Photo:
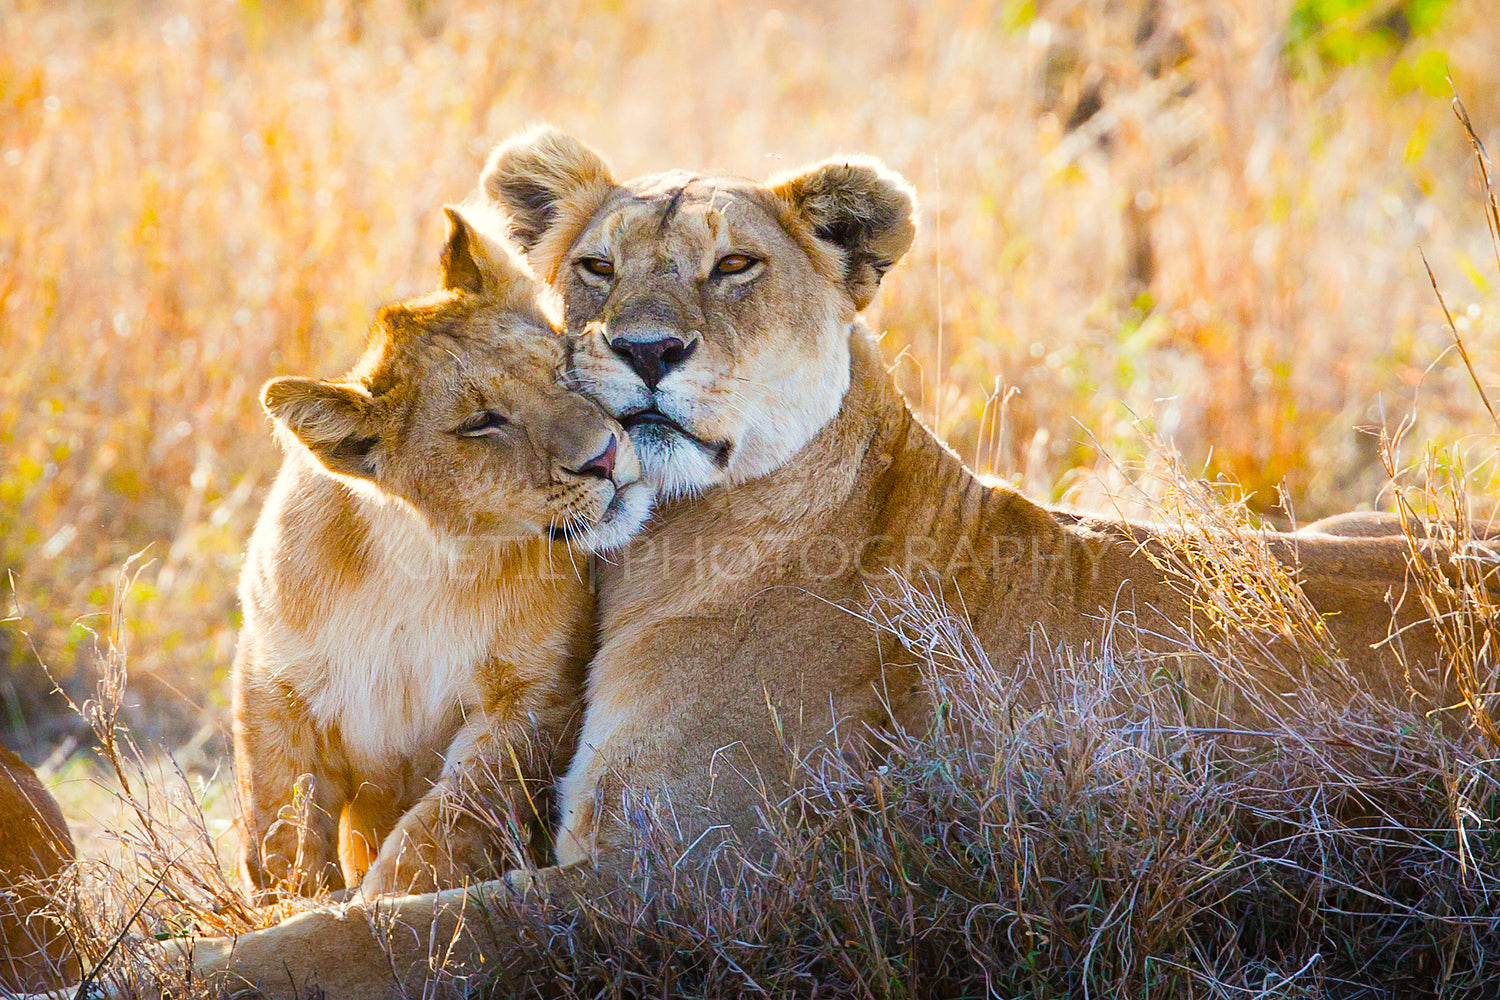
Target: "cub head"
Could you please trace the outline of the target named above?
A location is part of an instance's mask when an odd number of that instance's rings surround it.
[[[640,529],[650,510],[652,493],[642,481],[634,449],[620,425],[585,397],[562,386],[565,346],[536,301],[539,288],[513,260],[502,243],[475,224],[494,211],[471,208],[447,210],[451,230],[442,257],[443,289],[380,309],[363,355],[353,371],[337,381],[290,377],[272,379],[263,389],[263,403],[288,446],[305,448],[326,471],[367,494],[399,498],[419,512],[439,536],[480,540],[529,537],[549,533],[597,551],[618,546]]]
[[[762,183],[741,178],[673,172],[618,183],[599,157],[567,134],[543,126],[504,142],[491,153],[481,183],[486,195],[506,212],[512,238],[526,251],[535,271],[562,293],[576,383],[621,420],[635,444],[646,476],[664,495],[688,494],[719,483],[744,482],[783,465],[837,414],[849,385],[851,327],[857,313],[870,302],[882,277],[908,250],[915,234],[913,193],[903,179],[872,158],[838,158]]]

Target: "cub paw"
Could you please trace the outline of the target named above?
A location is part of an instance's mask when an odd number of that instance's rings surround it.
[[[434,892],[443,887],[448,878],[440,878],[440,874],[451,878],[453,874],[450,866],[442,866],[448,870],[440,872],[433,856],[439,853],[434,845],[425,845],[426,851],[405,837],[393,845],[394,833],[382,848],[380,855],[360,883],[360,894],[368,898],[383,895],[410,895]]]

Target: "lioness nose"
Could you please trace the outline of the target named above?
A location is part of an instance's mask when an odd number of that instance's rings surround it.
[[[611,434],[604,450],[598,455],[590,459],[573,472],[583,476],[591,476],[602,479],[608,479],[612,478],[615,465],[617,448],[617,440],[615,435]]]
[[[627,362],[649,389],[654,389],[659,382],[674,369],[684,363],[695,351],[698,341],[686,344],[679,338],[669,336],[650,340],[632,340],[621,338],[610,341],[610,349]]]

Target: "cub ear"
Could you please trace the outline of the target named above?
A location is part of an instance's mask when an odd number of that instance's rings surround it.
[[[497,219],[484,217],[497,215],[493,209],[471,205],[443,207],[450,229],[441,256],[442,283],[444,288],[458,290],[503,301],[517,294],[529,299],[535,290],[532,279],[501,242],[490,235],[501,222]]]
[[[509,217],[509,235],[529,256],[553,227],[567,221],[580,228],[616,186],[608,167],[601,157],[573,137],[547,124],[523,131],[497,145],[490,154],[481,177],[481,189]]]
[[[916,196],[906,180],[873,157],[833,159],[772,180],[772,190],[809,226],[815,237],[843,251],[845,284],[857,310],[865,308],[872,299],[884,274],[910,249],[915,236]]]
[[[372,480],[375,473],[373,449],[379,438],[373,402],[368,395],[350,385],[297,377],[280,377],[268,381],[262,391],[262,404],[279,428],[299,441],[331,472]]]

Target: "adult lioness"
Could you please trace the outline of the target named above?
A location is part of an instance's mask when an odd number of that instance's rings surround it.
[[[452,800],[462,785],[503,793],[518,818],[546,826],[551,753],[568,754],[581,705],[582,672],[593,640],[593,603],[585,569],[588,550],[615,546],[641,525],[651,498],[625,433],[590,401],[558,384],[564,346],[536,304],[536,285],[469,216],[451,209],[441,292],[381,309],[359,364],[342,380],[279,378],[267,383],[263,399],[286,447],[285,463],[257,524],[240,582],[245,621],[234,668],[234,736],[248,826],[243,861],[251,885],[263,889],[289,880],[304,892],[354,881],[385,840],[364,885],[368,892],[452,885],[495,862],[486,849],[499,832]],[[341,873],[336,847],[341,812],[347,824]]]
[[[647,478],[676,498],[601,577],[601,646],[592,663],[580,750],[564,782],[560,860],[609,859],[652,815],[700,846],[714,829],[745,837],[756,829],[755,808],[776,797],[786,741],[804,750],[840,731],[926,721],[914,654],[872,628],[864,612],[907,580],[965,613],[992,664],[1018,663],[1035,641],[1098,650],[1118,613],[1133,614],[1147,643],[1171,649],[1194,615],[1185,587],[1158,563],[1172,539],[1166,530],[1049,511],[1010,489],[983,484],[912,415],[858,314],[912,242],[914,199],[906,183],[872,159],[834,159],[761,184],[740,178],[676,172],[617,183],[601,158],[567,135],[544,127],[496,147],[482,182],[536,269],[562,293],[576,379],[630,430]],[[1290,564],[1365,688],[1403,698],[1408,683],[1389,648],[1389,595],[1407,576],[1405,540],[1309,534],[1268,536],[1270,550]],[[1429,706],[1444,684],[1431,630],[1419,628],[1402,634],[1409,660],[1426,668],[1409,681]]]

